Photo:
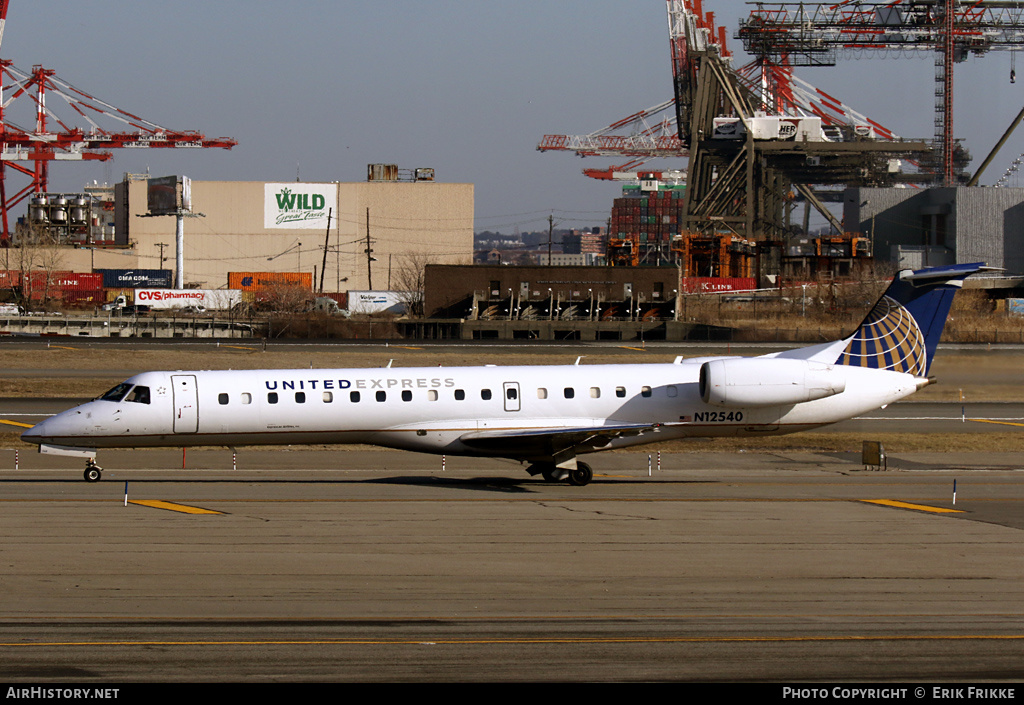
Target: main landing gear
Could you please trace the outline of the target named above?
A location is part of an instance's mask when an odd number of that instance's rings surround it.
[[[567,479],[572,486],[585,486],[593,480],[593,469],[586,463],[577,461],[575,469],[561,468],[551,463],[535,464],[528,469],[531,475],[541,474],[547,482],[557,482]]]
[[[593,478],[593,472],[591,468],[588,464],[581,462],[577,462],[577,466],[575,470],[570,470],[569,477],[570,484],[577,486],[584,486],[590,483]]]
[[[89,459],[86,464],[86,468],[84,472],[84,479],[88,482],[96,482],[100,480],[102,476],[102,468],[96,464],[93,459]]]

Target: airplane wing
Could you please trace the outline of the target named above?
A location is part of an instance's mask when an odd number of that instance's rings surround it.
[[[501,453],[516,457],[555,456],[570,449],[580,452],[607,447],[613,439],[624,436],[637,436],[649,432],[656,432],[661,424],[619,424],[598,426],[576,427],[523,429],[506,429],[470,432],[459,438],[466,446],[490,453]]]

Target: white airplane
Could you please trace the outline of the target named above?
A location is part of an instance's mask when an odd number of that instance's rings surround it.
[[[677,358],[672,364],[453,367],[226,371],[166,371],[137,374],[94,400],[44,420],[21,435],[22,440],[40,445],[40,452],[87,457],[86,481],[98,481],[102,470],[94,461],[99,448],[363,443],[428,453],[509,458],[530,463],[528,473],[581,486],[592,481],[593,471],[578,455],[679,438],[774,435],[806,430],[845,420],[903,399],[929,384],[928,371],[955,292],[967,276],[989,268],[977,263],[900,272],[858,329],[852,335],[834,342],[750,358],[730,357]]]

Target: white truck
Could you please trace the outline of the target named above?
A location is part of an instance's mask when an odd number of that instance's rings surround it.
[[[164,289],[136,289],[135,294],[135,304],[148,306],[154,310],[180,309],[189,311],[200,312],[208,310],[228,310],[242,302],[242,290]]]

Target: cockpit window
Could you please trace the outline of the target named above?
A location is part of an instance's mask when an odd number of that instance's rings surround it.
[[[130,392],[125,399],[125,401],[145,404],[150,404],[150,389],[145,386],[137,385]]]
[[[131,389],[132,385],[125,383],[121,383],[116,386],[98,398],[104,400],[118,402],[122,400],[130,389]]]

